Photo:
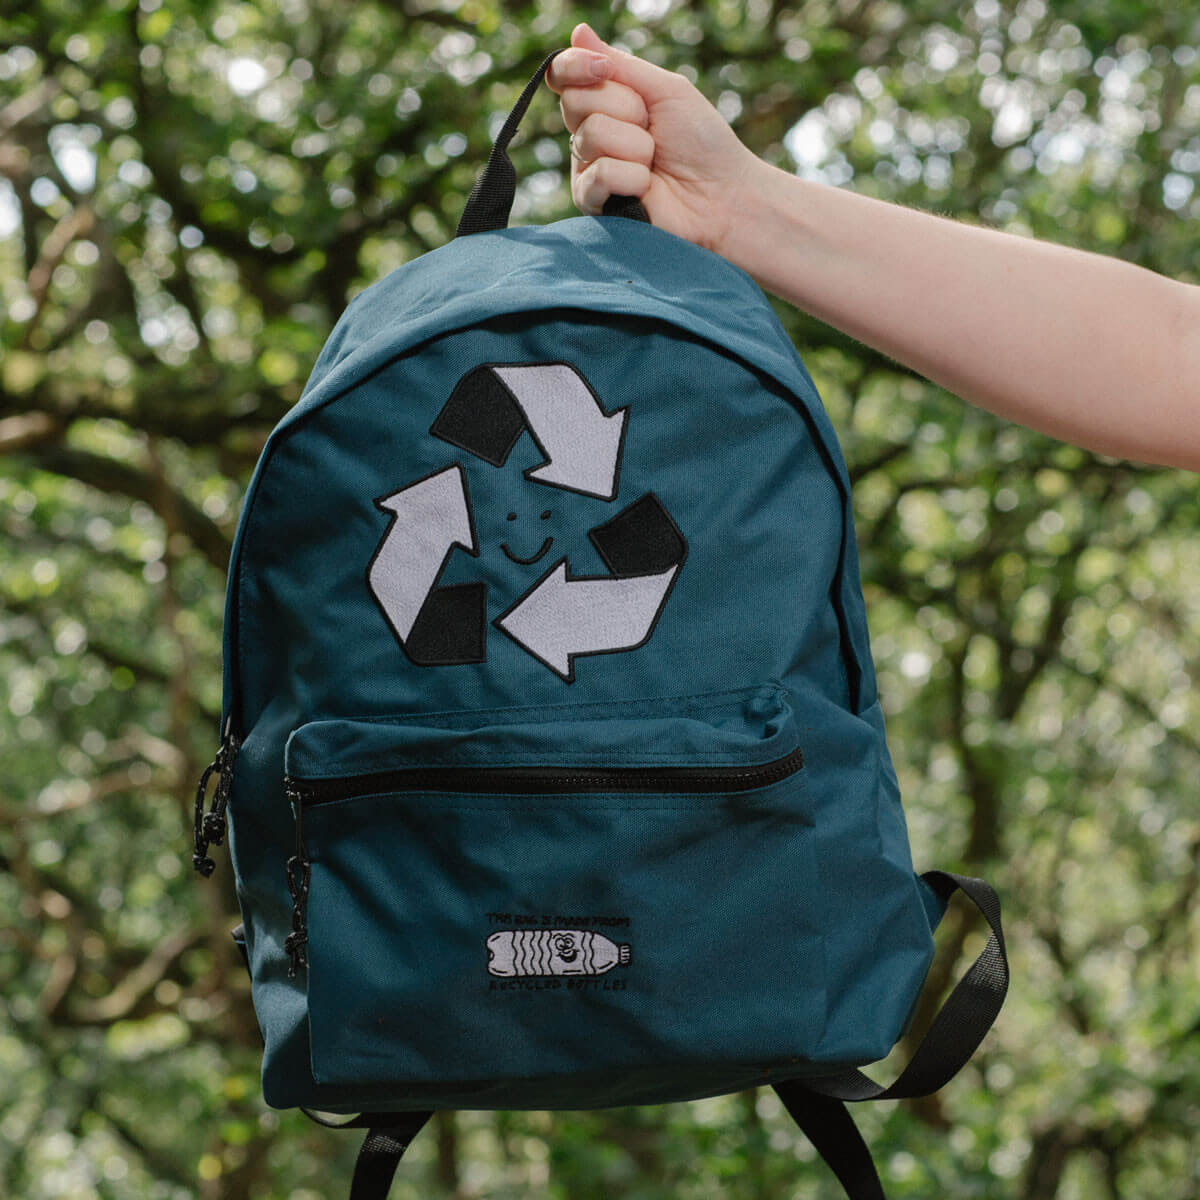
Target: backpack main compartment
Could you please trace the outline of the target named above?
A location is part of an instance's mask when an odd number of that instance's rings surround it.
[[[941,903],[914,874],[871,665],[844,462],[811,380],[755,282],[723,259],[655,227],[617,218],[581,218],[460,238],[398,269],[354,299],[327,342],[300,402],[271,435],[251,482],[235,542],[226,606],[224,719],[239,741],[229,796],[230,841],[264,1050],[263,1087],[269,1104],[343,1111],[437,1108],[573,1108],[686,1099],[874,1062],[905,1030],[928,966]],[[540,378],[598,406],[573,450]],[[406,583],[430,568],[429,597],[418,618]],[[599,430],[623,412],[618,450]]]

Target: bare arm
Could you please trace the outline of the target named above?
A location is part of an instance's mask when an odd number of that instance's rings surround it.
[[[581,210],[596,214],[610,192],[640,196],[655,224],[723,255],[775,294],[917,371],[964,399],[1001,416],[1095,451],[1140,461],[1200,470],[1200,289],[1113,258],[967,224],[795,177],[760,160],[742,145],[710,103],[683,77],[608,46],[584,24],[572,34],[572,47],[553,62],[548,82],[561,96],[563,115],[582,160],[572,159],[572,192]],[[603,77],[590,73],[593,60],[605,61]]]
[[[798,178],[757,159],[742,196],[741,215],[717,249],[771,292],[892,357],[973,404],[1058,438],[1110,455],[1200,470],[1200,289],[1113,258],[944,218]]]

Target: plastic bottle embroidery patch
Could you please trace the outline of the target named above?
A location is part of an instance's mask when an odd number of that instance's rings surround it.
[[[504,930],[492,934],[487,938],[488,970],[491,975],[504,977],[535,976],[602,975],[619,965],[626,966],[631,962],[631,947],[590,931],[570,930]]]

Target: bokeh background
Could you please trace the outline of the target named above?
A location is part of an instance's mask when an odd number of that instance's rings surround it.
[[[223,581],[241,496],[267,432],[297,398],[323,339],[353,293],[448,239],[494,132],[532,70],[578,21],[695,81],[756,154],[805,176],[955,217],[1098,251],[1195,283],[1200,256],[1200,26],[1194,6],[1134,1],[645,0],[600,4],[315,0],[11,0],[0,5],[0,1194],[20,1198],[321,1200],[345,1194],[359,1138],[265,1109],[258,1090],[259,1042],[244,975],[227,932],[238,918],[226,854],[207,884],[192,875],[188,831],[194,782],[216,746]],[[1200,479],[1092,455],[984,415],[878,354],[775,300],[829,407],[851,465],[874,650],[917,861],[990,876],[1004,896],[1014,981],[1005,1013],[971,1066],[937,1098],[857,1111],[894,1197],[1174,1200],[1200,1196],[1200,691]],[[841,1196],[769,1091],[639,1111],[445,1115],[414,1146],[392,1196],[664,1200]],[[523,181],[514,220],[542,223],[573,215],[557,99],[542,93],[512,151]],[[929,1008],[983,943],[979,925],[952,907],[928,987]]]

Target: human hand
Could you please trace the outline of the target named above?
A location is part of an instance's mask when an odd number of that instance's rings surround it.
[[[687,78],[607,45],[583,22],[572,31],[571,46],[555,57],[546,76],[547,85],[559,95],[563,120],[574,137],[575,154],[571,158],[571,193],[576,204],[584,214],[598,215],[610,193],[638,197],[654,225],[719,254],[736,218],[747,177],[760,161],[741,143],[722,116]],[[593,64],[600,64],[602,75],[593,74]]]

